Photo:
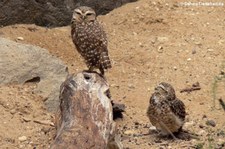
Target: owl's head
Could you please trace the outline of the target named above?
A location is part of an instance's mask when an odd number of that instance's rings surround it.
[[[95,11],[91,8],[86,6],[81,6],[79,7],[74,10],[72,18],[71,23],[76,22],[82,23],[85,22],[90,22],[95,20],[96,19],[96,15]]]
[[[169,100],[172,100],[176,98],[175,91],[171,84],[165,82],[161,82],[155,89],[155,93],[156,92],[164,96]]]

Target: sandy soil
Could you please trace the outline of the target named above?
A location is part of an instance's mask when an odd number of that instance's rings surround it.
[[[225,11],[224,7],[191,6],[186,7],[179,5],[178,1],[172,0],[168,2],[160,0],[150,2],[149,0],[141,0],[137,2],[128,4],[121,7],[104,16],[99,16],[98,19],[103,23],[104,27],[108,34],[109,42],[109,51],[113,64],[113,68],[108,71],[106,75],[110,84],[113,100],[126,104],[126,111],[123,119],[117,120],[118,128],[122,136],[122,141],[125,148],[133,149],[166,148],[223,148],[225,145],[225,126],[224,111],[218,101],[221,97],[225,102],[225,18]],[[36,86],[36,84],[14,85],[0,86],[0,144],[1,148],[48,148],[55,134],[55,130],[52,124],[54,121],[54,113],[48,113],[43,104],[43,98],[32,93],[32,91]],[[188,141],[180,140],[173,140],[165,138],[159,138],[157,133],[149,132],[151,125],[146,115],[149,99],[156,85],[163,81],[170,83],[174,86],[177,96],[185,103],[187,112],[188,113],[184,129],[190,132],[198,135],[199,139],[192,139]],[[0,36],[22,43],[28,43],[48,49],[51,54],[56,56],[64,61],[68,65],[70,73],[76,73],[86,68],[82,59],[76,51],[70,36],[70,26],[50,29],[31,25],[21,24],[0,28]],[[202,90],[186,93],[180,93],[180,90],[191,86],[198,81]],[[215,127],[206,124],[207,120],[212,120],[216,123]]]

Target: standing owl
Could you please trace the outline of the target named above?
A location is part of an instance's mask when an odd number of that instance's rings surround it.
[[[152,95],[149,102],[149,106],[147,111],[147,115],[149,119],[153,126],[154,126],[159,130],[160,130],[162,135],[169,135],[169,134],[173,136],[173,133],[178,132],[181,130],[184,123],[185,117],[186,116],[185,107],[184,103],[176,97],[174,88],[169,84],[164,82],[162,82],[155,88],[155,92]]]
[[[89,71],[93,71],[95,69],[93,68],[98,68],[103,76],[104,76],[104,70],[112,67],[111,64],[108,54],[107,41],[106,33],[104,32],[103,28],[100,24],[96,19],[96,15],[95,11],[91,8],[86,6],[83,6],[76,8],[73,13],[71,24],[71,34],[74,45],[75,44],[76,48],[81,55],[84,59],[89,69]]]

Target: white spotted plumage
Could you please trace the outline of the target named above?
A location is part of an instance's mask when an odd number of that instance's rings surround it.
[[[161,133],[166,135],[178,132],[181,130],[184,123],[185,117],[186,116],[185,107],[184,103],[176,97],[174,88],[169,84],[164,82],[162,82],[155,89],[155,91],[152,95],[149,102],[149,106],[147,111],[147,115],[150,121],[157,129],[161,131]]]
[[[97,68],[102,72],[100,73],[104,74],[104,69],[108,69],[111,68],[111,63],[108,55],[107,40],[106,34],[103,29],[99,22],[96,19],[96,15],[93,9],[89,7],[83,6],[82,6],[75,9],[73,15],[71,28],[71,33],[73,41],[78,51],[85,60],[86,63],[89,68],[89,70],[94,70],[92,69]]]

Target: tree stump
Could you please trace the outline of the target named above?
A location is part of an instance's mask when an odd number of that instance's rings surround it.
[[[99,74],[95,73],[82,72],[77,74],[78,75],[73,74],[68,77],[65,82],[61,85],[60,90],[60,109],[56,118],[56,126],[57,132],[56,137],[51,147],[53,149],[92,149],[122,149],[122,145],[119,140],[116,134],[115,123],[113,120],[113,113],[112,109],[111,100],[106,96],[106,92],[110,89],[107,83]]]

